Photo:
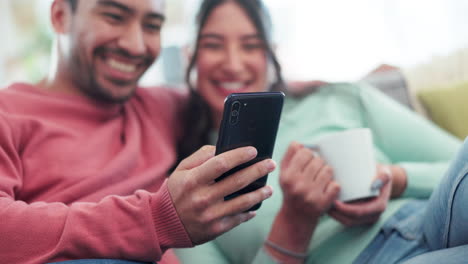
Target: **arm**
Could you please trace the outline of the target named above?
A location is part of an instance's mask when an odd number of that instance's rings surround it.
[[[0,239],[0,254],[4,262],[13,263],[43,263],[73,258],[125,258],[146,261],[158,260],[166,248],[180,246],[190,246],[191,243],[176,213],[167,191],[167,187],[163,187],[158,193],[152,194],[142,191],[127,197],[112,196],[104,199],[98,203],[76,203],[70,206],[59,203],[50,203],[40,202],[28,204],[24,202],[16,200],[5,192],[5,184],[2,184],[0,195],[0,215],[2,222],[0,229],[0,237],[9,239]]]
[[[284,195],[283,202],[280,210],[276,216],[264,247],[264,251],[274,259],[282,263],[304,263],[306,253],[311,239],[320,217],[325,211],[329,209],[339,193],[339,185],[333,181],[333,173],[331,168],[325,164],[323,160],[317,156],[310,150],[297,143],[292,143],[288,149],[281,163],[280,180],[281,188]]]
[[[165,249],[172,247],[185,247],[208,240],[253,217],[242,212],[271,195],[269,186],[224,204],[222,197],[243,187],[274,169],[274,164],[269,159],[237,173],[236,182],[228,181],[213,184],[213,179],[230,169],[253,158],[257,153],[250,148],[237,150],[214,157],[214,148],[208,147],[183,162],[169,179],[157,193],[141,191],[126,197],[110,196],[97,203],[75,203],[70,205],[42,202],[28,203],[19,199],[32,194],[21,193],[22,186],[31,183],[23,179],[20,151],[21,144],[16,133],[9,128],[7,122],[0,122],[0,198],[0,216],[2,220],[0,227],[0,253],[3,261],[10,263],[42,263],[69,259],[96,258],[120,258],[147,261],[158,260]]]
[[[96,258],[100,257],[151,260],[158,260],[166,248],[180,246],[190,246],[191,242],[177,214],[168,192],[166,183],[157,193],[141,191],[127,197],[110,196],[97,203],[76,203],[69,205],[57,202],[52,203],[44,202],[26,202],[19,197],[31,197],[36,193],[22,193],[22,185],[33,184],[29,182],[23,171],[21,156],[22,141],[20,131],[13,129],[3,115],[0,115],[0,217],[1,221],[0,230],[0,255],[4,263],[43,263],[74,258]]]
[[[391,160],[394,177],[395,190],[399,190],[402,195],[419,198],[427,198],[439,181],[459,147],[461,142],[453,136],[442,130],[430,122],[384,95],[377,90],[370,87],[361,87],[360,92],[360,97],[363,103],[363,119],[373,131],[375,145]],[[406,185],[401,178],[404,171],[407,177]]]
[[[268,240],[289,251],[304,254],[309,244],[317,222],[322,213],[329,207],[336,196],[339,188],[335,182],[331,180],[332,176],[330,168],[324,164],[323,160],[313,155],[312,151],[296,143],[292,143],[281,163],[281,187],[284,193],[284,197],[281,209],[277,214],[268,236]],[[203,245],[188,250],[184,249],[176,252],[182,261],[202,263],[229,263],[230,260],[216,244],[216,242],[209,242]],[[254,247],[258,248],[257,254],[251,263],[303,263],[304,258],[292,258],[279,252],[268,245],[258,246],[257,242],[248,241]],[[243,254],[238,251],[235,244],[240,242],[231,238],[219,242],[224,244],[223,249],[232,250],[229,254]],[[312,188],[318,191],[310,192]]]
[[[389,197],[410,196],[420,198],[427,198],[438,183],[451,158],[455,154],[460,142],[452,136],[439,129],[426,120],[395,102],[372,87],[355,87],[357,92],[360,103],[363,126],[367,126],[372,130],[374,137],[374,142],[381,153],[377,153],[389,158],[389,164],[385,165],[389,170],[389,176],[386,184],[383,188],[378,198],[363,202],[348,204],[337,201],[329,214],[346,226],[353,226],[372,223],[378,220],[381,213],[385,211]],[[380,173],[377,177],[384,178],[384,174]]]

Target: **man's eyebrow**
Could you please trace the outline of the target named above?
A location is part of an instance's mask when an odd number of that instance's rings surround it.
[[[127,6],[123,4],[116,1],[110,0],[99,0],[98,3],[98,5],[103,6],[114,7],[119,9],[127,13],[134,13],[134,10]]]
[[[123,4],[116,1],[110,0],[99,0],[98,3],[98,5],[103,6],[105,6],[117,8],[121,10],[126,13],[135,13],[135,10]],[[165,16],[163,14],[154,12],[151,12],[146,15],[146,16],[151,19],[157,19],[163,21],[165,20]]]
[[[163,14],[159,13],[156,13],[152,12],[146,15],[146,16],[151,19],[157,19],[163,21],[165,20],[165,16]]]

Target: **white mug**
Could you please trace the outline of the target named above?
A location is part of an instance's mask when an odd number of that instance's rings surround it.
[[[379,194],[379,190],[373,190],[371,186],[376,174],[376,164],[371,131],[367,128],[357,128],[331,134],[323,137],[315,145],[306,145],[315,151],[325,160],[327,164],[333,168],[334,180],[339,183],[341,188],[339,196],[340,201],[348,202],[360,199],[374,197]]]

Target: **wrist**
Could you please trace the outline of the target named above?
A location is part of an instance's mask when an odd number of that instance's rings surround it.
[[[304,261],[307,257],[307,253],[305,252],[295,252],[285,248],[267,239],[266,239],[264,243],[264,249],[272,258],[281,263],[289,263],[291,264],[296,263],[300,264],[304,262]],[[279,253],[282,256],[278,256]]]
[[[393,176],[392,187],[391,197],[394,198],[399,197],[403,194],[406,189],[407,185],[407,176],[406,171],[402,167],[394,165],[390,166],[389,166]]]
[[[318,211],[316,212],[311,212],[303,207],[298,207],[294,201],[288,202],[284,199],[282,206],[278,212],[277,217],[281,217],[285,219],[289,219],[289,222],[295,226],[300,230],[304,230],[301,228],[306,228],[311,226],[311,222],[313,223],[317,223],[323,213]]]
[[[270,243],[287,251],[299,254],[295,257],[287,254],[267,244],[265,245],[265,249],[273,258],[277,259],[281,262],[292,263],[302,263],[304,260],[296,257],[306,253],[313,233],[318,221],[318,217],[304,217],[304,214],[284,204],[276,216],[269,235],[267,239]]]

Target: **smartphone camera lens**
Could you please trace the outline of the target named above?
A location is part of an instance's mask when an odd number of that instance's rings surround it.
[[[238,122],[238,120],[240,112],[241,103],[239,101],[235,101],[231,106],[230,122],[232,126]]]

